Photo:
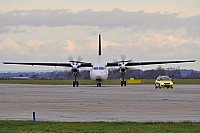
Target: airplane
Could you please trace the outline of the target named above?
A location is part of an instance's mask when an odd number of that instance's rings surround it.
[[[54,66],[71,67],[71,72],[72,72],[74,76],[74,80],[72,84],[74,88],[79,86],[79,83],[77,79],[77,75],[79,72],[79,68],[86,67],[92,68],[90,71],[90,78],[96,82],[97,83],[97,87],[100,87],[102,82],[108,78],[108,68],[111,67],[119,67],[119,71],[121,74],[121,86],[126,86],[125,74],[127,69],[130,67],[134,66],[138,66],[151,65],[160,64],[179,63],[190,62],[194,62],[197,60],[180,60],[162,61],[157,61],[135,62],[131,62],[131,60],[125,60],[125,58],[121,59],[123,60],[112,62],[101,62],[101,36],[99,33],[99,43],[98,48],[99,46],[98,57],[98,61],[97,63],[89,62],[84,62],[77,60],[71,60],[68,62],[3,62],[3,64],[13,64],[24,65],[28,65],[35,66],[33,65],[50,66]]]

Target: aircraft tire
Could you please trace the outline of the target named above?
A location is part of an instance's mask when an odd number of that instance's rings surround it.
[[[75,87],[75,81],[73,81],[73,87]]]
[[[76,82],[76,86],[78,87],[79,86],[79,82],[77,80]]]
[[[123,86],[123,81],[121,81],[121,86]]]
[[[101,83],[97,83],[97,87],[101,87]]]
[[[121,86],[126,86],[126,81],[121,81]]]

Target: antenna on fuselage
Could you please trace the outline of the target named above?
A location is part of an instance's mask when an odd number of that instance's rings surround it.
[[[99,33],[99,52],[98,56],[99,54],[98,59],[98,63],[102,62],[101,61],[101,35]]]

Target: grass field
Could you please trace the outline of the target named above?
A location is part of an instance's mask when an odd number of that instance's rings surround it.
[[[62,133],[67,132],[72,133],[76,132],[81,133],[91,133],[89,132],[96,133],[156,133],[199,133],[200,131],[200,122],[180,122],[176,123],[168,122],[146,122],[142,123],[142,122],[138,123],[134,122],[45,122],[23,121],[0,121],[0,132],[3,133],[30,133],[28,132],[37,133]]]
[[[53,85],[71,85],[73,81],[74,80],[0,80],[0,84],[36,84]],[[200,79],[174,79],[174,84],[200,84]],[[102,83],[102,85],[118,85],[120,84],[120,80],[119,79],[116,79],[112,80],[107,80]],[[94,81],[90,80],[79,80],[79,84],[82,85],[95,85],[96,83]],[[142,84],[154,84],[155,80],[156,79],[142,79]]]

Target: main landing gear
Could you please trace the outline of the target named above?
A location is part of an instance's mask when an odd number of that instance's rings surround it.
[[[97,87],[101,87],[101,83],[99,83],[101,82],[97,83]]]
[[[79,82],[77,80],[77,72],[72,73],[74,74],[75,80],[73,82],[73,87],[76,87],[74,86],[78,87],[79,86]]]
[[[121,86],[126,86],[126,80],[124,79],[125,75],[125,72],[120,73],[122,74],[122,77]]]
[[[121,81],[121,86],[126,86],[126,81],[124,80]]]
[[[79,85],[78,81],[73,81],[73,87],[76,87],[74,86],[78,87]]]

